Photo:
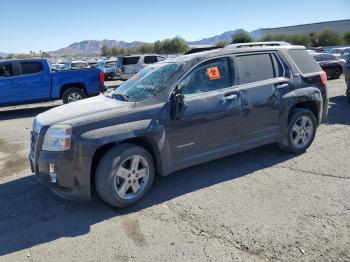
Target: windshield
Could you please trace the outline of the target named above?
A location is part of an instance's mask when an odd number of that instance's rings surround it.
[[[108,96],[123,101],[137,102],[145,100],[151,96],[164,87],[169,79],[183,66],[179,63],[162,63],[160,64],[155,64],[144,69],[139,72],[132,77],[121,85],[114,91]]]

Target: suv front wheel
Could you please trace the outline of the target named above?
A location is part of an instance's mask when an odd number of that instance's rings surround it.
[[[293,153],[301,153],[305,151],[312,143],[314,139],[316,133],[317,125],[317,121],[314,114],[310,110],[302,108],[294,108],[291,112],[290,120],[288,125],[287,142],[287,146],[281,146],[283,150]]]
[[[131,144],[121,144],[109,150],[100,161],[96,171],[96,176],[95,183],[97,192],[102,199],[113,206],[118,207],[126,207],[132,205],[144,196],[150,188],[154,180],[155,170],[152,156],[143,148],[139,146]]]

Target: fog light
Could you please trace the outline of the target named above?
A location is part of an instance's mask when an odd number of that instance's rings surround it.
[[[50,182],[52,183],[56,183],[57,181],[57,177],[55,171],[55,165],[54,163],[50,163],[49,166],[50,178]]]

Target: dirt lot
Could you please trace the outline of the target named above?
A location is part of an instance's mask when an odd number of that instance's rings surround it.
[[[314,143],[307,153],[297,156],[281,152],[274,144],[191,168],[156,180],[152,190],[144,200],[132,208],[121,210],[114,209],[97,199],[87,203],[78,203],[62,200],[40,185],[31,174],[27,157],[29,145],[29,134],[34,116],[58,103],[41,104],[37,106],[1,109],[0,114],[0,261],[217,261],[264,261],[268,260],[299,261],[350,261],[350,106],[346,100],[344,79],[329,82],[330,110],[327,124],[320,126]]]

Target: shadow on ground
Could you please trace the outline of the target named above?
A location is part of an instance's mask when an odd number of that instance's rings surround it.
[[[227,181],[236,179],[249,174],[264,167],[271,166],[285,161],[293,157],[293,155],[282,152],[274,145],[270,145],[233,156],[214,161],[181,171],[164,178],[158,177],[148,195],[140,202],[130,208],[124,209],[116,209],[104,203],[96,197],[92,202],[73,202],[60,199],[36,181],[33,175],[0,184],[0,256],[25,249],[36,245],[50,242],[63,237],[74,237],[86,234],[90,231],[90,227],[95,224],[111,218],[136,212],[143,209],[148,208],[186,194]],[[221,168],[218,176],[218,168]]]
[[[3,120],[9,120],[18,118],[22,118],[33,117],[56,106],[58,105],[53,105],[51,106],[42,106],[27,108],[18,108],[6,110],[1,110],[0,113],[0,121]]]
[[[327,124],[343,124],[350,125],[350,104],[348,101],[347,97],[344,95],[339,95],[341,96],[336,96],[329,98],[329,112],[327,120]]]

